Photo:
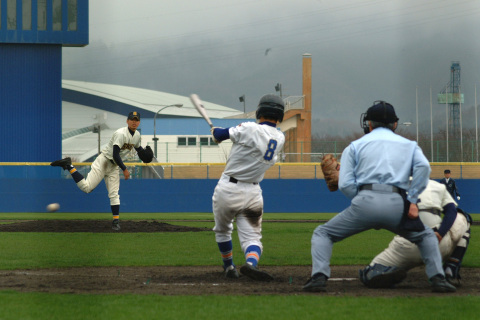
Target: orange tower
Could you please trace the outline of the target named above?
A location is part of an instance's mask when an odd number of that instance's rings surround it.
[[[281,126],[285,133],[286,139],[284,150],[288,155],[285,160],[289,162],[311,162],[311,133],[312,103],[312,63],[311,54],[305,53],[302,58],[302,77],[303,87],[302,91],[303,99],[303,108],[290,108],[287,102],[286,111],[283,122]]]

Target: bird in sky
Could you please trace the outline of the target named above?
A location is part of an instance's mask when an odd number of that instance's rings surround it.
[[[272,49],[271,48],[267,48],[265,51],[265,56],[269,55],[268,54]]]

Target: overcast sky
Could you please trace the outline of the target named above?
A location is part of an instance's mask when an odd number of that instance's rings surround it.
[[[89,2],[90,44],[82,48],[63,48],[63,78],[68,79],[125,85],[162,91],[187,96],[194,92],[207,101],[243,110],[239,97],[246,95],[246,112],[254,110],[262,94],[275,93],[275,84],[281,83],[283,96],[297,96],[302,94],[302,55],[309,52],[312,56],[312,77],[313,133],[318,135],[360,132],[359,117],[375,100],[383,99],[393,104],[401,122],[409,121],[416,124],[416,89],[418,93],[419,127],[430,132],[430,87],[433,97],[434,131],[445,124],[446,107],[436,103],[436,96],[450,80],[450,68],[452,61],[459,61],[461,68],[461,91],[466,95],[462,111],[471,116],[463,118],[463,126],[475,126],[474,107],[476,85],[480,103],[480,1],[476,0],[294,0],[227,0],[182,1],[178,0],[97,0]]]

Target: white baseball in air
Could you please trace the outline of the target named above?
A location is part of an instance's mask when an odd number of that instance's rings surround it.
[[[48,205],[47,206],[46,208],[48,212],[57,212],[55,211],[59,210],[60,206],[58,203],[52,203]]]

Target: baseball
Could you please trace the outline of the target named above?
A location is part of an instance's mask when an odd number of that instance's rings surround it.
[[[58,210],[59,210],[60,206],[58,203],[52,203],[48,205],[47,206],[46,208],[48,212],[54,212]]]

